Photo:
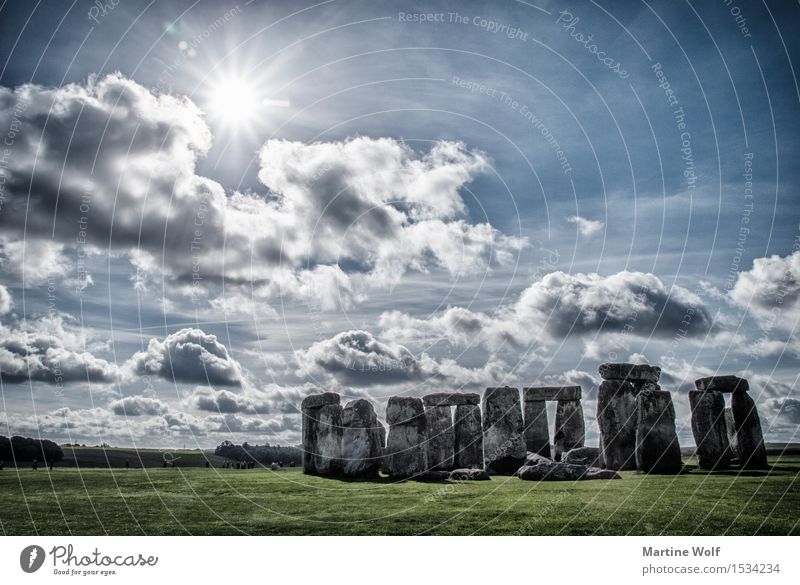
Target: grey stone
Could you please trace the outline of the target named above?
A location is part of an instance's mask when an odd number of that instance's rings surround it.
[[[317,452],[314,459],[315,472],[320,475],[329,475],[337,473],[341,470],[342,424],[342,408],[340,404],[327,404],[316,410],[318,418],[317,439]]]
[[[323,392],[325,393],[313,394],[305,397],[301,403],[301,409],[310,409],[319,408],[328,404],[340,404],[340,395],[333,392]]]
[[[543,386],[541,387],[527,387],[523,388],[523,393],[524,401],[540,401],[563,400],[581,400],[581,386]]]
[[[462,468],[463,469],[456,469],[451,472],[448,479],[458,481],[477,481],[490,480],[489,474],[483,469],[476,469],[470,468],[466,469]]]
[[[331,392],[311,395],[304,398],[301,404],[302,438],[303,448],[303,471],[307,474],[312,474],[317,473],[316,464],[316,459],[319,452],[318,440],[319,430],[319,411],[323,406],[339,404],[341,398],[338,394]]]
[[[661,387],[658,383],[647,381],[631,381],[632,386],[633,384],[635,394],[646,391],[661,391]]]
[[[636,446],[635,451],[636,464],[639,471],[656,474],[678,474],[682,468],[681,453],[675,426],[675,413],[671,395],[668,391],[648,390],[639,393],[636,398],[637,408]]]
[[[386,421],[388,425],[403,424],[410,424],[418,417],[424,417],[424,407],[421,398],[394,396],[388,400],[386,415]]]
[[[730,467],[730,450],[724,416],[725,403],[722,393],[714,391],[702,391],[694,390],[689,392],[689,399],[691,410],[691,424],[696,446],[696,451],[699,467],[703,469],[724,469]]]
[[[759,415],[755,403],[747,393],[737,392],[732,395],[731,407],[736,433],[736,441],[740,463],[743,468],[750,469],[763,469],[768,467],[767,455],[762,432]]]
[[[706,377],[695,380],[695,388],[700,391],[734,392],[745,392],[749,391],[749,384],[747,380],[733,375],[724,375],[722,376],[716,376]]]
[[[658,382],[661,372],[661,367],[644,364],[616,363],[604,363],[599,366],[598,371],[601,377],[605,380],[626,380],[630,382],[637,381],[643,381]]]
[[[454,392],[446,393],[437,393],[429,394],[423,397],[423,402],[426,407],[431,406],[448,406],[471,405],[480,405],[480,395],[476,393],[458,393]]]
[[[523,435],[525,440],[526,450],[538,453],[546,457],[550,457],[550,443],[548,419],[546,407],[546,402],[540,401],[524,401],[524,428]]]
[[[427,461],[426,444],[427,440],[426,421],[422,400],[418,398],[390,397],[387,409],[387,420],[394,420],[390,424],[383,461],[383,471],[392,478],[404,478],[422,475],[427,469]]]
[[[554,457],[557,461],[561,458],[561,454],[567,451],[584,446],[585,433],[584,418],[582,406],[580,400],[559,400],[557,403],[555,417],[554,448]]]
[[[587,466],[553,461],[545,458],[541,458],[520,468],[516,475],[521,479],[529,481],[573,481],[603,479],[620,479],[619,475],[614,471]]]
[[[498,473],[514,473],[521,465],[525,457],[526,452],[524,439],[522,433],[524,427],[519,392],[517,388],[505,387],[486,388],[482,402],[484,446],[484,456],[487,467]]]
[[[347,476],[375,476],[380,469],[382,461],[385,431],[382,424],[378,422],[372,403],[364,399],[360,399],[346,403],[342,415],[342,459],[343,473]]]
[[[478,405],[465,404],[456,406],[455,410],[454,431],[455,438],[454,457],[454,466],[458,468],[474,468],[483,469],[484,465],[483,448],[483,438],[481,416],[481,411]]]
[[[636,469],[635,453],[636,437],[636,395],[633,385],[629,382],[617,380],[605,380],[599,385],[597,407],[597,420],[601,436],[600,444],[602,457],[604,466],[609,469],[620,470]]]
[[[730,450],[732,460],[736,459],[737,463],[739,458],[738,450],[738,446],[735,423],[732,408],[725,408],[724,412],[725,424]]]
[[[428,467],[432,470],[451,470],[454,466],[455,434],[452,415],[450,406],[428,406],[425,410],[427,422],[427,432],[428,442],[427,447]]]
[[[450,479],[450,471],[434,470],[428,470],[424,472],[415,476],[414,479],[422,481],[444,481]]]
[[[600,449],[595,447],[579,447],[562,453],[561,458],[561,462],[598,467],[602,467],[602,461]]]

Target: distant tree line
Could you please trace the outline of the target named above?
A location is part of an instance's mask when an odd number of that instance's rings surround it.
[[[226,440],[216,447],[215,451],[215,455],[228,458],[237,461],[256,461],[268,465],[274,462],[284,465],[288,465],[293,462],[299,466],[302,462],[302,449],[292,446],[251,445],[246,442],[241,445],[238,445]]]
[[[12,436],[11,439],[4,436],[0,436],[0,460],[5,461],[29,462],[35,460],[42,462],[46,462],[51,460],[60,461],[63,459],[63,452],[60,446],[56,443],[50,440],[42,439],[42,440],[18,436]]]

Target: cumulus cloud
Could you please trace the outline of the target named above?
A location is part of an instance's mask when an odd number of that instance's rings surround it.
[[[4,315],[10,312],[13,305],[13,303],[11,295],[6,287],[0,284],[0,315]]]
[[[129,254],[140,272],[133,282],[141,291],[148,278],[167,278],[177,292],[195,292],[192,282],[211,289],[224,278],[230,286],[251,286],[267,298],[276,295],[352,302],[360,297],[341,265],[347,264],[349,272],[366,275],[365,284],[387,284],[410,270],[423,271],[441,267],[455,274],[509,262],[526,242],[499,232],[488,224],[470,224],[459,190],[489,166],[485,155],[455,142],[440,141],[421,155],[395,139],[356,138],[339,142],[307,144],[272,139],[261,148],[259,178],[270,191],[266,194],[226,192],[222,185],[196,173],[196,163],[211,147],[211,134],[200,111],[188,98],[154,93],[118,73],[54,89],[28,84],[13,90],[0,87],[0,126],[16,119],[23,129],[6,172],[6,203],[0,221],[5,237],[3,267],[15,273],[25,247],[26,275],[39,278],[60,261],[64,246],[74,246],[80,225],[87,247]],[[49,246],[47,255],[31,253],[36,246]]]
[[[169,405],[162,401],[156,398],[138,395],[131,395],[115,400],[109,403],[109,407],[114,414],[124,416],[146,416],[162,415],[170,411]]]
[[[775,255],[754,260],[752,270],[740,272],[729,294],[732,300],[739,305],[746,308],[757,317],[761,318],[761,327],[766,328],[793,328],[800,317],[800,251],[795,251],[791,255],[783,257]]]
[[[204,382],[212,385],[237,386],[242,385],[243,375],[241,366],[229,353],[227,348],[217,340],[215,335],[208,334],[199,329],[185,328],[169,335],[162,340],[154,338],[150,340],[146,351],[142,351],[135,353],[126,365],[136,375],[155,375],[170,381],[181,382]]]
[[[356,386],[387,385],[434,380],[445,380],[457,386],[478,386],[510,380],[506,365],[493,359],[480,368],[467,368],[450,359],[437,360],[423,352],[417,357],[406,347],[398,343],[381,341],[368,332],[361,330],[352,330],[340,333],[331,338],[315,343],[307,349],[296,352],[295,357],[299,366],[298,375],[329,375],[342,382]]]
[[[604,222],[597,220],[588,219],[577,215],[574,215],[567,218],[567,221],[576,225],[579,232],[582,236],[589,237],[601,232],[605,226]]]
[[[507,307],[502,307],[493,315],[453,306],[432,317],[419,319],[397,311],[383,313],[378,323],[387,337],[400,340],[442,338],[456,345],[482,345],[494,351],[505,343],[521,346],[543,338],[562,339],[569,335],[593,334],[606,331],[617,335],[626,330],[626,335],[670,337],[685,329],[687,337],[704,335],[711,329],[713,321],[708,309],[701,298],[680,286],[666,287],[660,279],[649,273],[623,271],[606,277],[596,274],[568,274],[559,271],[548,274],[521,292],[516,301]]]
[[[19,383],[30,380],[39,381],[58,386],[65,383],[79,382],[110,383],[120,378],[121,369],[115,364],[95,356],[85,349],[87,340],[81,332],[74,332],[66,325],[63,316],[54,315],[35,320],[27,321],[24,329],[14,329],[0,324],[0,374],[4,383]]]

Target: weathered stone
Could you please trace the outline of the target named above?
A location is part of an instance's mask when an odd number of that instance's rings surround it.
[[[581,386],[543,386],[541,387],[527,387],[523,388],[523,396],[525,402],[532,401],[571,400],[581,400]]]
[[[525,440],[526,450],[537,453],[550,458],[550,443],[548,419],[545,401],[524,401],[524,428],[523,435]]]
[[[738,450],[738,446],[735,423],[732,408],[725,408],[724,412],[725,424],[730,450],[732,461],[738,463],[739,457]]]
[[[386,415],[386,421],[389,425],[413,423],[417,417],[424,417],[424,407],[421,398],[394,396],[388,400]]]
[[[396,478],[405,478],[419,475],[427,471],[426,440],[427,442],[426,421],[422,400],[418,398],[396,397],[390,397],[387,409],[387,420],[391,420],[389,429],[383,461],[383,471],[390,476]]]
[[[475,469],[471,468],[467,469],[456,469],[451,472],[448,479],[458,481],[475,481],[490,480],[489,474],[483,469]]]
[[[681,453],[675,426],[675,412],[670,392],[666,391],[647,390],[639,393],[636,398],[637,408],[637,419],[635,456],[637,469],[648,473],[661,474],[675,474],[680,472],[682,468]]]
[[[476,393],[463,393],[451,392],[449,393],[437,393],[429,394],[423,397],[423,402],[426,407],[431,406],[448,406],[471,405],[480,405],[480,395]]]
[[[377,474],[382,464],[384,427],[378,421],[372,403],[364,399],[360,399],[346,403],[342,416],[342,464],[344,474],[348,476],[373,476]]]
[[[454,433],[455,437],[454,458],[454,466],[458,468],[472,468],[483,469],[484,465],[483,448],[483,438],[480,406],[476,405],[467,404],[456,406],[455,410]]]
[[[424,472],[415,476],[414,479],[422,481],[444,481],[450,479],[450,471],[432,470],[428,470]]]
[[[645,391],[661,391],[661,388],[659,384],[654,382],[648,381],[631,381],[632,386],[633,384],[635,394]]]
[[[555,420],[554,445],[554,458],[558,461],[563,453],[575,448],[583,447],[585,436],[584,416],[582,406],[580,400],[559,400],[556,407]]]
[[[629,382],[617,380],[604,380],[599,386],[597,406],[597,420],[601,436],[600,444],[603,463],[606,468],[617,470],[628,470],[636,468],[635,454],[636,436],[636,402],[634,386]]]
[[[310,409],[319,408],[328,404],[340,404],[340,396],[338,393],[330,392],[323,392],[325,393],[313,394],[305,397],[301,403],[301,409]]]
[[[483,419],[484,455],[486,466],[497,473],[514,473],[521,465],[525,457],[526,450],[522,432],[524,427],[518,388],[504,387],[487,388],[482,400]]]
[[[427,447],[428,467],[432,470],[448,470],[453,469],[454,465],[455,435],[451,410],[451,406],[428,406],[425,410],[427,422],[427,430],[428,442]]]
[[[598,370],[601,377],[605,380],[626,380],[630,382],[639,381],[643,381],[658,382],[661,372],[661,367],[644,364],[616,363],[604,363],[599,366]]]
[[[595,447],[579,447],[562,453],[561,458],[561,462],[574,464],[585,465],[595,467],[602,467],[602,461],[600,449]]]
[[[700,391],[734,392],[749,392],[749,384],[747,380],[733,375],[724,375],[722,376],[716,376],[706,377],[695,380],[695,388]]]
[[[332,392],[310,395],[304,398],[301,404],[302,438],[303,446],[303,471],[307,474],[312,474],[317,473],[315,461],[319,451],[318,441],[319,427],[319,409],[325,405],[334,404],[339,404],[340,400],[340,395]]]
[[[320,475],[330,475],[341,471],[342,423],[342,408],[340,404],[327,404],[316,410],[318,419],[317,440],[317,451],[314,463],[316,473]]]
[[[602,479],[620,479],[619,475],[614,471],[587,466],[558,462],[543,458],[530,465],[527,464],[519,469],[516,474],[520,479],[531,481],[572,481]]]
[[[752,469],[763,469],[768,467],[766,448],[765,448],[760,420],[755,403],[749,395],[743,392],[737,392],[732,396],[731,407],[736,433],[736,441],[740,463],[743,468]]]
[[[689,399],[691,410],[691,424],[696,446],[696,451],[699,467],[705,469],[724,469],[730,467],[730,449],[728,441],[724,415],[725,404],[723,396],[719,391],[689,391]]]

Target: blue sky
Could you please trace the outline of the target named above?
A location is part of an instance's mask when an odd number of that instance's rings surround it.
[[[374,399],[380,412],[389,396],[449,389],[470,391],[497,384],[581,383],[591,445],[596,439],[594,416],[597,366],[605,360],[643,360],[663,366],[662,387],[673,391],[681,441],[690,445],[687,391],[701,374],[736,373],[749,377],[768,440],[794,440],[800,417],[797,387],[800,260],[796,159],[800,98],[796,73],[798,9],[793,3],[565,2],[335,2],[241,2],[120,3],[103,14],[92,2],[5,2],[0,8],[0,131],[5,141],[0,219],[0,304],[3,431],[91,443],[212,446],[226,439],[289,444],[299,441],[299,399],[322,388]]]

